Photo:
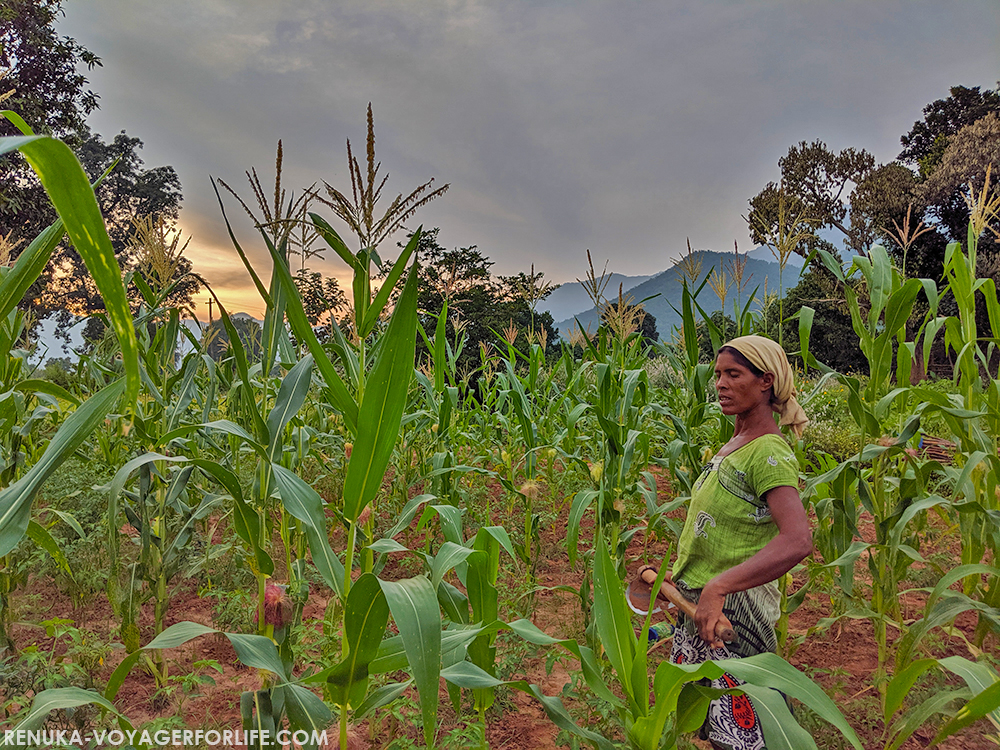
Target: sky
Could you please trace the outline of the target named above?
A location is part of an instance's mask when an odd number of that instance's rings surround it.
[[[534,267],[554,283],[584,278],[588,248],[597,265],[622,274],[651,274],[667,268],[687,247],[723,251],[752,248],[745,222],[748,199],[778,175],[777,161],[795,143],[820,139],[833,149],[865,148],[884,164],[898,156],[900,141],[929,102],[947,96],[951,85],[996,87],[1000,78],[1000,4],[995,0],[504,0],[67,0],[58,28],[101,57],[104,66],[88,72],[89,85],[100,97],[100,109],[90,116],[91,127],[109,140],[122,129],[143,140],[145,166],[173,165],[180,177],[184,196],[180,220],[194,268],[206,277],[229,310],[261,315],[264,307],[229,240],[209,177],[222,178],[250,200],[244,170],[255,167],[266,192],[273,190],[276,141],[283,140],[285,186],[297,191],[316,183],[350,191],[345,141],[364,159],[367,105],[373,106],[377,156],[388,176],[382,206],[430,179],[450,186],[448,193],[421,209],[408,226],[440,227],[439,242],[449,248],[477,245],[505,276]],[[228,196],[227,209],[241,243],[265,279],[271,271],[268,255],[239,206]],[[309,266],[349,284],[349,272],[332,251]],[[324,207],[319,208],[356,250],[347,229]],[[392,258],[401,232],[380,248]],[[208,317],[203,294],[199,317]]]

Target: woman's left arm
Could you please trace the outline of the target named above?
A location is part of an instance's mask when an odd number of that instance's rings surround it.
[[[716,647],[722,646],[714,634],[717,622],[721,619],[723,603],[727,594],[746,590],[780,578],[811,553],[813,546],[808,519],[797,489],[791,486],[778,486],[766,493],[765,497],[779,533],[757,553],[746,561],[720,574],[708,582],[702,590],[697,609],[695,619],[701,638]]]

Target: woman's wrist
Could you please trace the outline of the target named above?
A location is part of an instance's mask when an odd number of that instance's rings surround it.
[[[729,592],[725,590],[724,583],[719,581],[719,577],[716,577],[707,582],[703,588],[701,595],[702,597],[709,596],[709,597],[714,596],[724,598]]]

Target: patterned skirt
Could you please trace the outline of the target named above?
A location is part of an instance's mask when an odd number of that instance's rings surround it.
[[[713,648],[699,637],[693,620],[680,614],[674,634],[670,659],[675,664],[696,664],[709,660],[720,661],[776,651],[777,643],[774,627],[780,613],[780,597],[776,583],[772,582],[749,590],[728,595],[722,611],[730,621],[738,637],[738,643]],[[765,750],[765,744],[759,719],[749,698],[744,695],[725,695],[712,702],[699,736],[724,750]],[[711,687],[719,689],[737,688],[742,682],[726,672],[721,678],[711,681]],[[697,602],[701,590],[688,589],[678,582],[677,587],[690,601]]]

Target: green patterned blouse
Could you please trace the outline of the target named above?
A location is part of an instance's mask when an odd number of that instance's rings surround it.
[[[778,533],[764,495],[777,486],[798,487],[798,463],[790,447],[781,435],[764,434],[723,457],[716,456],[705,467],[695,484],[678,547],[678,555],[671,576],[689,588],[700,589],[717,575],[749,559]]]

